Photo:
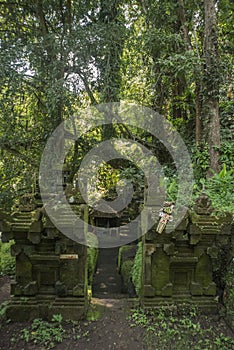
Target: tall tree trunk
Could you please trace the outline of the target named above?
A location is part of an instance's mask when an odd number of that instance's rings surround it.
[[[201,84],[197,82],[196,83],[196,87],[195,91],[196,99],[196,145],[199,146],[201,145],[202,135],[202,125],[201,121],[202,115],[202,101]]]
[[[120,98],[119,93],[120,92],[121,78],[120,70],[121,64],[121,57],[124,44],[124,39],[122,36],[121,29],[122,25],[118,18],[120,9],[119,6],[119,1],[102,0],[100,8],[99,20],[102,27],[106,27],[107,31],[109,31],[109,35],[104,34],[104,38],[106,42],[106,46],[108,47],[108,52],[105,56],[104,60],[105,62],[101,68],[100,71],[102,81],[101,102],[107,103],[110,102],[118,102]],[[115,129],[113,124],[107,124],[103,126],[103,140],[109,139],[115,135]],[[113,35],[112,31],[115,30],[114,35]]]
[[[180,25],[183,31],[184,39],[185,42],[188,50],[191,50],[192,48],[191,42],[189,34],[188,26],[187,26],[185,13],[184,0],[178,0],[178,18],[179,16]]]
[[[196,115],[195,126],[196,124],[195,131],[196,145],[199,146],[201,145],[202,133],[202,124],[201,120],[202,116],[202,97],[201,88],[202,84],[197,77],[196,82],[195,95],[196,100],[195,103]],[[178,4],[178,15],[180,22],[180,26],[183,31],[183,35],[187,50],[192,50],[192,43],[190,39],[189,31],[186,18],[186,14],[185,9],[184,0],[177,0]]]
[[[215,0],[204,0],[205,27],[204,34],[204,57],[205,61],[204,78],[204,92],[203,115],[204,124],[203,122],[205,140],[208,144],[210,157],[210,168],[208,171],[207,176],[211,176],[213,172],[219,172],[219,152],[218,148],[220,147],[220,131],[219,108],[219,62],[218,49],[217,26],[217,21]]]

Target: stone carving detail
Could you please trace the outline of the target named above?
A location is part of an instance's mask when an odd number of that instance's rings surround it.
[[[202,192],[201,194],[196,201],[194,208],[195,212],[198,214],[208,215],[212,213],[213,209],[212,204],[210,199],[205,192]]]
[[[19,200],[19,210],[23,212],[28,212],[32,211],[36,208],[36,204],[35,197],[31,194],[26,194],[22,196],[21,196]]]

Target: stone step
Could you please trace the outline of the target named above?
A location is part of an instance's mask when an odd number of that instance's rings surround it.
[[[17,216],[19,217],[14,217],[14,222],[20,222],[31,223],[32,221],[32,217],[30,216],[31,217],[27,217],[29,216],[25,217]]]

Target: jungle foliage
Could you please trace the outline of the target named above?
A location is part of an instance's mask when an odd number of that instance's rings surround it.
[[[21,193],[30,191],[37,177],[41,157],[46,141],[56,127],[70,116],[79,114],[80,110],[91,105],[122,100],[149,107],[165,116],[179,132],[186,143],[192,157],[196,182],[195,191],[199,192],[204,184],[218,206],[229,208],[233,161],[233,113],[234,109],[233,88],[233,3],[226,0],[189,1],[185,0],[148,1],[133,0],[63,1],[16,0],[11,2],[5,0],[0,3],[0,152],[0,206],[9,210]],[[165,170],[168,186],[173,182],[169,196],[176,196],[176,179],[173,161],[158,140],[142,131],[115,124],[96,128],[76,140],[66,160],[71,172],[71,181],[86,153],[101,140],[122,137],[140,141],[157,156]],[[110,191],[118,179],[124,176],[143,187],[144,176],[135,165],[116,160],[101,168],[97,186],[102,194]],[[227,193],[220,203],[220,188],[225,188]],[[224,168],[227,174],[219,176]]]
[[[234,212],[233,201],[233,179],[234,149],[233,145],[234,83],[233,71],[234,63],[234,3],[227,0],[164,0],[96,0],[59,0],[1,0],[0,6],[0,207],[9,211],[21,194],[31,191],[37,178],[41,156],[47,140],[59,124],[87,107],[109,102],[125,101],[150,108],[164,116],[180,134],[186,144],[192,159],[195,180],[194,198],[205,188],[216,209]],[[169,200],[176,199],[178,186],[175,165],[169,153],[156,138],[142,130],[132,127],[127,128],[120,124],[94,128],[75,141],[66,159],[67,165],[71,172],[70,179],[72,183],[84,155],[101,141],[120,137],[141,143],[157,156],[164,171]],[[96,184],[100,195],[109,199],[115,192],[116,184],[124,179],[131,181],[143,201],[144,175],[134,163],[117,159],[101,166]],[[126,266],[138,295],[141,289],[142,247],[140,242],[133,266]],[[10,273],[14,267],[9,257],[9,245],[1,246],[1,273]],[[89,283],[91,283],[97,257],[95,248],[91,248],[88,255],[89,263]],[[179,336],[187,324],[169,335]],[[217,340],[222,343],[223,338]]]
[[[9,243],[4,243],[0,242],[0,275],[14,275],[15,273],[15,257],[12,257],[11,254],[11,247],[13,243],[14,245],[14,241],[10,241]]]

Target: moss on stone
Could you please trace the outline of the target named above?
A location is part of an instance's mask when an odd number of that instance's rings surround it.
[[[139,297],[142,289],[142,242],[139,242],[137,252],[135,257],[134,262],[132,269],[131,276],[132,274],[132,281],[136,291],[136,293]]]
[[[233,259],[228,269],[228,271],[225,277],[226,286],[224,294],[224,304],[226,308],[227,320],[233,330],[234,328],[234,261]]]
[[[118,257],[118,270],[120,274],[121,272],[121,267],[124,261],[124,257],[125,253],[132,252],[133,248],[131,245],[124,245],[126,246],[122,246],[119,248]],[[125,260],[130,260],[129,257]]]
[[[125,293],[129,293],[131,289],[132,282],[131,281],[131,276],[132,268],[134,263],[133,260],[128,260],[124,261],[121,267],[122,286],[122,292]]]
[[[152,281],[152,285],[155,289],[159,296],[160,295],[164,295],[163,290],[165,286],[167,288],[168,283],[170,282],[169,277],[169,273],[170,269],[169,264],[169,258],[162,248],[157,249],[157,254],[154,254],[152,258],[152,277],[151,275]]]
[[[98,256],[98,248],[96,248],[98,245],[98,240],[96,236],[93,233],[89,232],[87,234],[87,239],[89,243],[90,246],[88,248],[87,257],[88,275],[88,284],[91,285],[92,285],[93,278],[96,268]]]

